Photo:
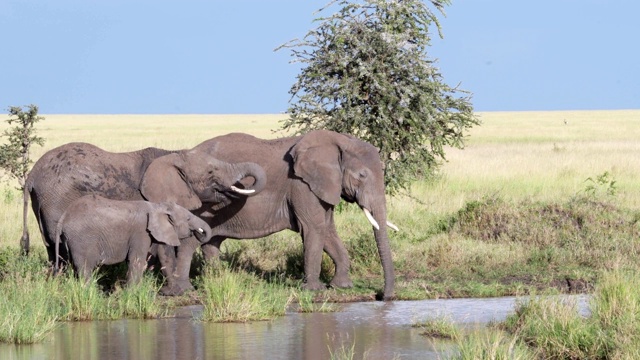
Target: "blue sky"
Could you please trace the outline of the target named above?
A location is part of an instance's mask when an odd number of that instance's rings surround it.
[[[305,35],[313,26],[314,12],[329,1],[301,0],[168,1],[158,0],[0,0],[0,42],[3,50],[0,56],[0,108],[16,105],[38,104],[42,114],[87,113],[155,114],[168,113],[283,113],[290,98],[288,92],[300,68],[290,63],[288,50],[274,51],[281,43]],[[640,109],[640,1],[634,0],[454,0],[442,21],[444,40],[434,36],[428,56],[435,59],[447,83],[472,92],[475,111],[577,110],[600,109]]]

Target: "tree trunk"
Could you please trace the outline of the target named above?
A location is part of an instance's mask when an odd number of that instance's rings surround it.
[[[20,245],[22,254],[26,256],[29,254],[30,241],[29,237],[27,219],[28,221],[28,212],[29,192],[26,185],[26,181],[23,181],[22,187],[23,191],[23,233],[21,239]]]

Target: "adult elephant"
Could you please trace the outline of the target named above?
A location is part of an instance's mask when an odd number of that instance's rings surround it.
[[[154,148],[146,148],[138,151],[117,153],[109,152],[88,143],[75,142],[63,145],[47,152],[35,163],[26,181],[25,190],[30,196],[34,213],[39,224],[50,262],[55,263],[55,237],[56,225],[69,205],[84,195],[93,194],[114,200],[147,200],[156,202],[171,201],[190,210],[201,207],[203,201],[216,203],[222,201],[233,203],[260,192],[266,181],[264,170],[255,163],[229,164],[204,153],[190,150],[170,151]],[[173,275],[180,264],[171,265],[163,270],[168,282],[161,292],[170,295],[178,294],[191,287],[189,279],[178,279]],[[239,181],[249,176],[255,180],[253,187],[243,189]],[[60,255],[63,260],[68,260],[66,248],[62,245]],[[180,268],[189,267],[183,263]],[[190,264],[191,259],[183,258]],[[25,195],[25,208],[28,201]]]
[[[383,269],[385,283],[383,296],[386,300],[392,298],[394,290],[394,271],[386,226],[387,220],[383,166],[376,147],[351,136],[329,131],[321,130],[310,132],[302,136],[265,140],[241,133],[234,133],[210,139],[192,149],[229,162],[253,161],[265,169],[269,182],[261,193],[246,199],[246,203],[230,203],[223,209],[211,204],[206,204],[197,213],[209,223],[213,229],[212,241],[202,247],[206,258],[218,256],[220,244],[227,238],[242,239],[259,238],[288,228],[300,233],[303,239],[304,253],[305,289],[316,290],[327,288],[319,279],[323,249],[335,263],[335,275],[331,281],[330,286],[345,288],[353,285],[349,275],[350,263],[348,253],[337,233],[334,221],[334,208],[341,199],[358,204],[371,222]]]

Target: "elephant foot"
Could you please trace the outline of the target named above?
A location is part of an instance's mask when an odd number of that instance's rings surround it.
[[[334,288],[352,288],[353,284],[352,280],[348,277],[344,277],[338,278],[339,277],[334,277],[330,283],[330,286]]]
[[[162,287],[159,291],[160,294],[166,296],[178,296],[182,295],[186,292],[194,290],[194,288],[189,281],[177,281],[172,284],[167,284]]]
[[[308,281],[303,284],[302,287],[303,290],[316,291],[322,290],[326,290],[327,286],[323,283],[319,281],[315,280],[317,281]]]

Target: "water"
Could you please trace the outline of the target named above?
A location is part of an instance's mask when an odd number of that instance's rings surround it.
[[[356,359],[414,359],[441,359],[451,347],[446,341],[436,341],[419,334],[420,330],[410,327],[414,323],[432,318],[444,317],[465,327],[482,327],[491,322],[503,321],[514,309],[517,299],[512,297],[486,299],[459,299],[355,303],[342,305],[340,312],[303,314],[291,313],[272,321],[247,323],[206,323],[193,320],[201,311],[201,306],[182,307],[175,318],[151,320],[129,320],[62,323],[50,338],[42,343],[33,345],[0,345],[0,359],[133,359],[176,359],[329,359],[332,354],[353,350]],[[588,298],[584,296],[574,296],[570,299],[577,301],[582,312],[586,314]]]

